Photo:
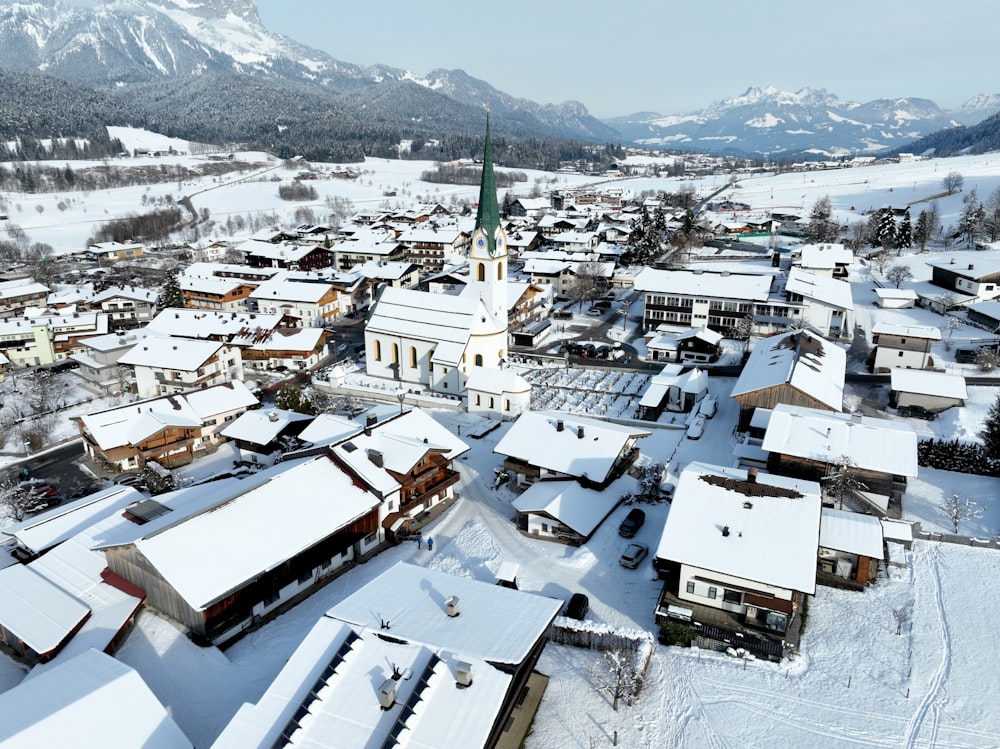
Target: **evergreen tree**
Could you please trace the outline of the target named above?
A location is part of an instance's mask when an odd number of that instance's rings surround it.
[[[161,288],[158,303],[161,308],[173,308],[184,307],[185,303],[182,291],[176,274],[169,275]]]
[[[907,207],[900,225],[897,232],[896,243],[899,248],[912,248],[912,236],[911,215],[908,207]]]
[[[990,409],[984,421],[983,429],[979,434],[983,441],[985,450],[990,458],[996,459],[1000,459],[1000,397],[998,397]]]
[[[806,239],[811,242],[835,242],[839,233],[839,226],[832,219],[832,210],[829,196],[824,196],[816,201],[810,215],[810,219],[805,230]]]
[[[300,388],[291,383],[287,383],[280,388],[275,396],[275,405],[281,409],[304,414],[313,414],[312,405],[308,397],[303,394]]]

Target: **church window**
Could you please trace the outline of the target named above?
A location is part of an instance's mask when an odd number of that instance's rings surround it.
[[[379,340],[374,340],[374,359],[377,361],[381,361],[382,357],[381,344]]]
[[[492,397],[490,397],[489,402],[489,408],[492,409],[494,408],[494,398]]]
[[[415,347],[411,346],[409,348],[409,352],[410,368],[417,368],[417,353]]]
[[[475,355],[474,364],[476,366],[483,366],[483,358],[481,354],[477,354]]]
[[[476,404],[477,406],[481,405],[481,397],[478,393],[476,396]]]
[[[503,280],[503,265],[501,262],[497,267],[497,280]]]
[[[504,410],[508,412],[510,411],[510,403],[509,399],[505,399],[505,405]]]
[[[393,364],[399,364],[399,347],[396,343],[392,343],[392,356],[391,360]]]
[[[477,274],[479,283],[485,281],[485,264],[480,263],[478,266]]]

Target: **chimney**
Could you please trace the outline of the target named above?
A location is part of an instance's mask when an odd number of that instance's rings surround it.
[[[456,596],[451,596],[445,601],[446,613],[448,617],[456,617],[460,614],[459,605],[459,598]]]
[[[579,426],[578,427],[577,433],[578,439],[582,439],[584,437],[585,431],[583,425]]]
[[[859,424],[862,423],[862,415],[860,411],[851,412],[851,423]]]
[[[370,429],[372,427],[376,425],[378,420],[376,415],[369,415],[366,420],[366,428]]]
[[[563,420],[559,419],[560,420],[557,420],[556,426],[557,432],[561,432],[564,431],[564,424]]]
[[[730,530],[728,525],[727,525],[723,527],[722,532],[722,536],[727,538],[730,534]]]
[[[380,468],[384,466],[384,460],[382,452],[376,450],[370,449],[368,453],[369,460],[376,466]]]
[[[456,688],[466,688],[472,685],[472,666],[468,662],[458,661],[456,664]]]
[[[380,706],[383,711],[391,709],[395,703],[396,697],[396,690],[397,682],[391,678],[384,680],[379,690]]]
[[[750,467],[747,471],[747,483],[756,483],[757,480],[758,470],[756,467]],[[723,534],[726,535],[726,533]]]
[[[279,420],[279,416],[276,411],[273,411],[269,412],[268,417],[270,422],[276,422]]]
[[[969,263],[968,266],[968,270],[972,270],[974,269],[974,265],[973,263]]]

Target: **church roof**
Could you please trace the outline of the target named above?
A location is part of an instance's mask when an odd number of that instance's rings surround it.
[[[493,239],[500,224],[499,210],[496,196],[497,192],[493,166],[492,147],[490,134],[489,117],[487,113],[487,123],[484,150],[483,167],[476,223],[476,229],[482,228],[485,234]]]

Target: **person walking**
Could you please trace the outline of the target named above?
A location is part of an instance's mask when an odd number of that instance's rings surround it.
[[[429,552],[433,550],[433,540],[430,536],[427,540],[428,552],[429,550]]]
[[[418,545],[418,549],[422,549],[422,542],[423,544],[422,534],[418,533],[416,538]]]

